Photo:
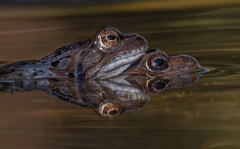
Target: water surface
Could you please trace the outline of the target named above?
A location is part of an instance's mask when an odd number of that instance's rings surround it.
[[[29,59],[38,59],[50,53],[60,47],[73,42],[91,37],[101,27],[108,25],[114,26],[123,32],[132,32],[140,34],[146,38],[151,48],[160,48],[168,54],[186,54],[195,57],[202,66],[209,68],[211,72],[203,75],[193,86],[180,89],[171,89],[163,94],[153,96],[146,106],[136,111],[125,113],[119,118],[112,120],[104,120],[99,117],[89,108],[84,108],[73,105],[53,97],[41,91],[18,92],[14,94],[0,92],[0,148],[37,148],[51,149],[56,148],[61,149],[72,148],[104,148],[108,147],[121,148],[133,148],[194,149],[236,149],[240,147],[240,118],[240,94],[239,89],[240,85],[240,67],[239,63],[240,53],[240,7],[208,7],[194,10],[179,10],[121,13],[91,14],[65,16],[31,17],[11,17],[1,18],[0,29],[0,64]]]

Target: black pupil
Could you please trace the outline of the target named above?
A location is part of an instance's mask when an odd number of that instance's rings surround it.
[[[109,35],[105,38],[107,38],[107,40],[115,40],[116,38],[116,36],[114,35]]]
[[[118,111],[116,110],[111,110],[113,111],[109,111],[110,116],[111,115],[114,115],[118,113]]]
[[[153,87],[157,90],[161,90],[165,87],[165,83],[158,81],[160,82],[155,82],[153,85]]]
[[[153,66],[160,68],[161,67],[165,64],[164,60],[160,58],[158,58],[153,61]]]

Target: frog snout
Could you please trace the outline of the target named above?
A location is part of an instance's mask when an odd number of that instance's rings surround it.
[[[188,55],[173,55],[175,56],[170,56],[169,59],[169,63],[171,64],[172,70],[177,71],[201,71],[203,68],[198,62],[196,59]]]

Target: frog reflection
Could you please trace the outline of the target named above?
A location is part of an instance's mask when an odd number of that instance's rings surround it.
[[[145,106],[149,102],[151,94],[160,94],[164,92],[170,88],[179,88],[186,87],[191,85],[199,78],[201,74],[194,72],[190,72],[180,75],[170,75],[161,77],[139,76],[135,76],[127,75],[129,76],[119,75],[119,76],[106,79],[97,80],[95,79],[85,79],[81,80],[69,79],[52,79],[54,78],[46,79],[37,79],[15,80],[12,82],[0,82],[1,86],[2,86],[1,91],[4,91],[13,93],[17,91],[36,90],[40,90],[44,91],[49,94],[58,98],[79,106],[92,108],[99,116],[105,119],[111,119],[119,117],[122,113],[137,110]]]
[[[144,38],[136,34],[129,33],[123,34],[120,31],[113,27],[106,27],[99,30],[91,39],[77,42],[60,48],[51,54],[39,60],[30,60],[22,61],[10,64],[4,66],[0,66],[0,80],[28,79],[34,79],[46,77],[75,77],[79,75],[83,75],[87,78],[93,77],[98,78],[105,78],[115,76],[119,74],[126,69],[133,63],[144,55],[145,55],[148,48],[148,44]]]

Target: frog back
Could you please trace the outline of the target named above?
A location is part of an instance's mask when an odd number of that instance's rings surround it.
[[[84,41],[79,41],[71,44],[69,45],[64,46],[58,49],[52,53],[44,57],[39,61],[41,62],[55,62],[59,60],[70,56],[72,53],[80,51],[84,49],[89,45],[89,41],[87,40],[82,40]]]

